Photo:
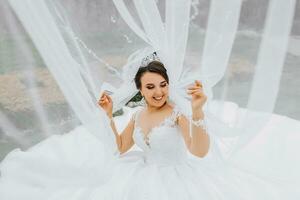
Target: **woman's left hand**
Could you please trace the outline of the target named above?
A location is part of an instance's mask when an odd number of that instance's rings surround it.
[[[187,93],[192,96],[192,100],[191,103],[193,112],[200,111],[202,111],[202,108],[205,103],[207,99],[207,98],[203,91],[203,87],[200,81],[196,79],[194,85],[188,88]]]

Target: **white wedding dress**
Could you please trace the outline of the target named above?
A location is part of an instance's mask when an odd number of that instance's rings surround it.
[[[148,142],[144,138],[144,134],[138,124],[135,122],[134,137],[134,142],[142,151],[131,151],[108,163],[104,163],[105,155],[101,153],[103,147],[99,141],[81,126],[69,133],[61,136],[53,136],[38,144],[25,152],[18,150],[9,153],[1,165],[0,194],[0,200],[108,200],[224,200],[254,200],[258,199],[265,200],[300,199],[300,195],[297,191],[299,188],[298,181],[287,181],[259,174],[255,174],[232,163],[235,162],[213,159],[209,154],[203,159],[194,156],[188,152],[178,126],[174,121],[180,113],[175,105],[171,115],[150,131]],[[137,123],[139,110],[134,116]],[[278,157],[284,163],[284,158]]]

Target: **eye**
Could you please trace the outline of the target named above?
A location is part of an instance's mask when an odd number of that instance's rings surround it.
[[[151,86],[148,86],[147,89],[153,89],[155,87]]]
[[[162,84],[161,87],[166,87],[167,86],[166,82],[165,84]]]

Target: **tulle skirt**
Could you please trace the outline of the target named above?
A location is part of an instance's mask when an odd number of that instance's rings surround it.
[[[250,144],[230,159],[215,161],[208,156],[204,158],[199,158],[189,154],[188,160],[184,163],[171,165],[148,163],[144,160],[143,151],[133,150],[119,157],[108,159],[109,156],[105,154],[104,145],[94,136],[81,126],[66,134],[53,136],[43,141],[24,152],[17,149],[9,153],[1,163],[0,200],[45,200],[140,200],[144,199],[159,200],[234,200],[247,199],[275,200],[279,199],[296,200],[300,199],[300,179],[298,154],[300,149],[296,142],[300,140],[298,134],[288,134],[299,125],[293,120],[285,117],[275,116],[275,124],[271,124],[265,130],[265,134],[260,134],[256,140],[260,141],[268,134],[267,142]]]

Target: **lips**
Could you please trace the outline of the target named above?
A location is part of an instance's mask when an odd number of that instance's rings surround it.
[[[153,97],[154,100],[159,101],[164,97],[162,96],[158,97]]]

